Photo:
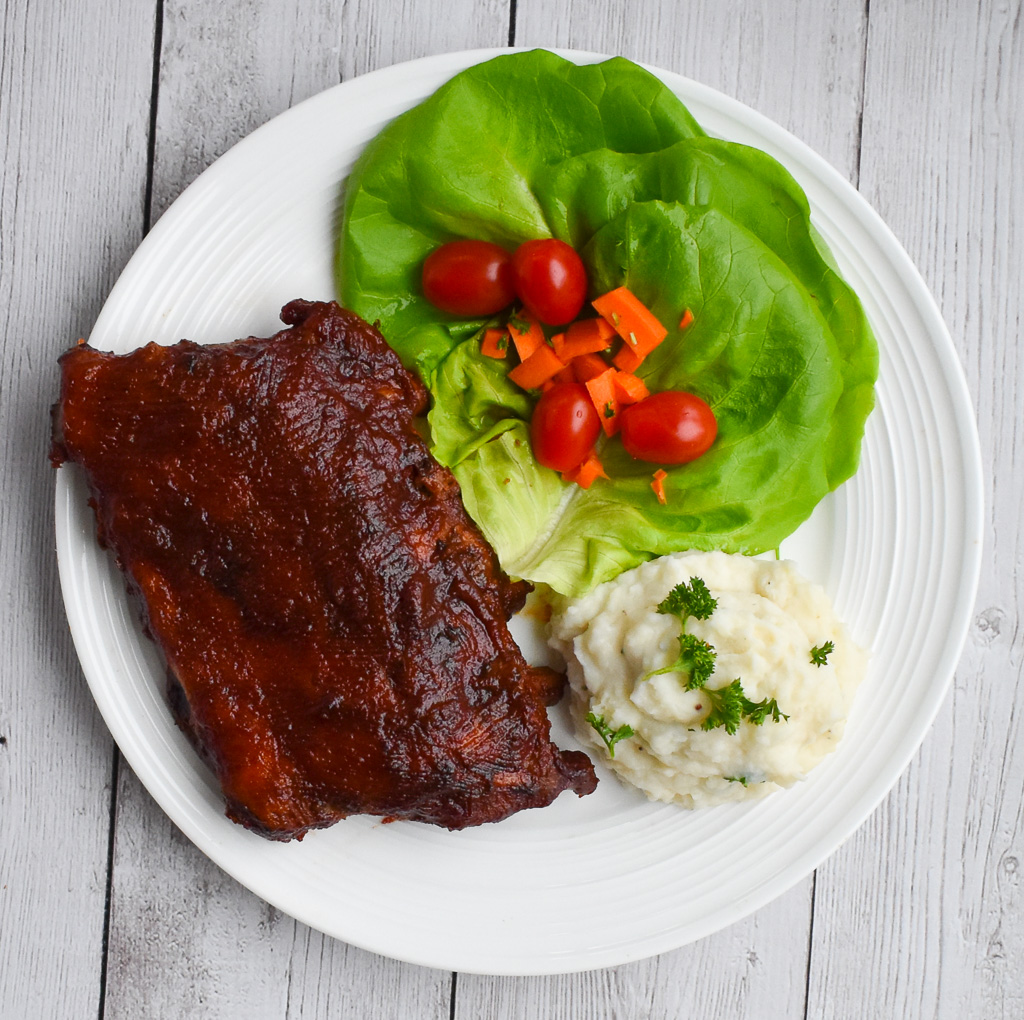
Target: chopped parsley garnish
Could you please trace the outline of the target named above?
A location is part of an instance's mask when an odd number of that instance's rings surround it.
[[[509,319],[509,325],[522,335],[529,333],[531,328],[530,323],[515,314],[512,314]]]
[[[684,582],[676,586],[657,607],[657,613],[679,616],[684,625],[687,618],[691,616],[701,620],[709,618],[717,606],[717,602],[701,578],[693,576],[689,585]]]
[[[591,712],[586,715],[586,721],[591,725],[601,738],[607,747],[610,757],[615,758],[614,745],[621,740],[634,736],[634,731],[628,724],[624,724],[617,729],[613,731],[602,716],[598,716]]]
[[[739,783],[745,787],[748,785],[748,779],[744,776],[735,777],[729,776],[722,777],[728,782],[732,782]]]
[[[768,699],[755,703],[748,699],[743,690],[741,682],[738,678],[724,687],[715,690],[705,687],[702,694],[711,700],[712,710],[702,723],[702,729],[707,730],[723,727],[730,736],[735,733],[740,722],[744,719],[753,725],[760,726],[769,715],[774,722],[790,718],[780,712],[775,699]]]
[[[788,721],[789,716],[780,712],[779,708],[775,699],[764,699],[760,702],[754,704],[745,698],[744,713],[753,725],[761,725],[769,715],[773,722],[779,722],[780,718]]]
[[[615,411],[611,403],[607,402],[604,406],[604,418],[611,418],[615,417]]]
[[[675,661],[668,666],[648,673],[642,679],[657,675],[674,672],[685,674],[684,686],[688,690],[701,690],[710,702],[711,710],[702,723],[702,729],[707,730],[723,727],[729,735],[734,734],[743,718],[758,727],[770,716],[774,722],[790,718],[779,711],[776,699],[765,699],[756,703],[747,698],[739,678],[722,688],[714,689],[705,686],[714,671],[717,654],[712,644],[686,632],[686,622],[691,617],[702,620],[709,618],[717,607],[717,602],[701,578],[693,577],[688,585],[684,582],[676,586],[657,607],[658,613],[677,616],[680,620],[679,652]]]
[[[813,647],[810,652],[810,662],[818,667],[827,664],[827,656],[834,651],[834,643],[830,640],[821,645]]]
[[[689,690],[702,688],[715,669],[716,652],[710,644],[686,632],[686,622],[691,616],[697,619],[707,619],[717,606],[717,600],[712,596],[703,580],[694,576],[689,583],[683,582],[676,586],[657,607],[657,613],[677,616],[680,621],[679,652],[675,661],[668,666],[646,674],[643,679],[666,673],[677,672],[686,674],[685,687]]]
[[[508,344],[507,339],[501,338],[496,341],[496,348],[501,351],[504,351],[508,349]]]
[[[690,634],[684,633],[679,636],[679,653],[675,662],[664,668],[651,672],[650,676],[673,672],[680,672],[688,675],[685,685],[688,690],[695,690],[703,687],[714,671],[717,653],[711,644]]]
[[[707,696],[711,703],[711,711],[702,723],[702,729],[707,730],[723,727],[729,735],[734,734],[742,717],[743,704],[745,700],[740,680],[736,679],[724,687],[716,690],[704,688],[703,695]]]

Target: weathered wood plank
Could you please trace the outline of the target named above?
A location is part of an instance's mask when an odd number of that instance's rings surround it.
[[[976,612],[950,699],[915,763],[878,814],[819,874],[809,1015],[825,1017],[869,1016],[1007,1018],[1024,1016],[1024,980],[1018,964],[1024,953],[1020,863],[1024,849],[1020,793],[1024,783],[1020,697],[1022,673],[1021,587],[1024,423],[1023,365],[1018,339],[1021,329],[1024,198],[1017,169],[1024,152],[1024,8],[1020,3],[874,2],[871,6],[861,178],[861,188],[903,241],[939,300],[964,366],[979,420],[988,510],[981,584]]]
[[[92,1016],[98,1009],[106,889],[113,747],[79,670],[63,612],[54,557],[53,473],[47,465],[48,407],[57,396],[56,356],[79,336],[89,332],[103,296],[142,235],[153,21],[149,5],[85,3],[24,4],[12,0],[0,4],[0,308],[0,480],[5,497],[0,504],[0,589],[6,623],[0,632],[0,991],[0,1014],[11,1017]]]
[[[154,223],[187,184],[234,143],[277,114],[340,80],[340,43],[337,16],[338,5],[325,0],[310,3],[221,3],[217,0],[175,1],[164,3],[158,89],[153,190],[153,217]]]
[[[269,1015],[295,1017],[446,1017],[449,1013],[451,974],[398,964],[326,938],[279,914],[228,878],[175,830],[124,766],[118,796],[105,1016],[110,1020],[143,1016],[234,1017]],[[224,4],[213,0],[165,3],[160,60],[152,207],[154,221],[198,173],[241,137],[289,106],[356,73],[437,51],[503,44],[508,40],[507,4],[458,0],[447,5],[443,23],[430,3],[355,4],[262,2]]]
[[[434,54],[486,47],[508,45],[510,0],[446,0],[441,6],[434,0],[391,0],[387,4],[374,0],[355,0],[343,6],[340,35],[342,78],[347,78],[393,64]]]
[[[339,81],[394,63],[449,50],[506,45],[508,31],[508,4],[503,0],[450,0],[441,19],[430,0],[394,0],[385,4],[364,0],[343,4],[327,0],[225,4],[217,0],[173,0],[164,6],[153,196],[154,222],[187,184],[234,143],[277,114]]]
[[[458,975],[455,1019],[515,1020],[522,1017],[542,1017],[546,1020],[576,1020],[581,1017],[619,1017],[631,1020],[663,1020],[668,1017],[728,1017],[732,1020],[764,1020],[768,1018],[803,1018],[808,930],[811,907],[811,880],[807,880],[751,917],[691,946],[638,963],[575,975],[532,978],[502,978]]]

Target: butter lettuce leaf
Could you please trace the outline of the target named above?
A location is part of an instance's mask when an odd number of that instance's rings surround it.
[[[398,117],[367,146],[354,167],[345,188],[344,219],[337,265],[342,304],[371,321],[380,320],[382,332],[406,363],[417,366],[426,378],[456,343],[481,325],[442,314],[422,297],[419,280],[423,260],[438,244],[469,236],[513,248],[527,239],[551,236],[538,184],[552,163],[593,151],[639,154],[655,152],[682,139],[703,136],[703,131],[675,95],[652,75],[623,58],[581,67],[543,50],[501,56],[460,73],[419,106]]]
[[[337,269],[341,300],[380,327],[405,362],[419,370],[433,395],[430,423],[433,452],[461,481],[464,501],[509,572],[574,595],[652,556],[690,547],[754,553],[777,547],[857,465],[864,422],[873,405],[878,350],[857,298],[840,276],[811,223],[806,196],[782,166],[759,150],[707,137],[675,96],[647,72],[621,59],[581,68],[544,51],[506,55],[461,73],[424,103],[395,120],[366,150],[347,183]],[[451,319],[423,300],[418,283],[422,260],[438,243],[469,235],[513,247],[531,237],[558,236],[578,249],[588,270],[591,297],[625,284],[669,327],[669,335],[637,372],[652,390],[681,389],[699,394],[712,406],[720,428],[715,445],[698,461],[669,469],[664,506],[649,488],[654,466],[630,459],[617,439],[603,440],[598,453],[609,476],[585,491],[537,464],[530,451],[528,422],[535,400],[507,380],[508,364],[481,356],[478,336],[485,322]],[[676,325],[687,307],[695,317],[684,333]]]

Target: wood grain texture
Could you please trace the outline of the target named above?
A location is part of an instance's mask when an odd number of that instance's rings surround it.
[[[757,913],[693,945],[640,962],[582,974],[534,978],[502,978],[458,975],[455,1020],[513,1020],[528,1017],[542,1017],[546,1020],[576,1020],[581,1017],[615,1018],[619,1020],[662,1020],[666,1018],[727,1017],[731,1020],[766,1020],[804,1017],[806,962],[811,905],[811,880],[807,880]]]
[[[162,29],[157,97],[153,191],[153,222],[160,216],[186,185],[233,144],[277,114],[340,80],[340,34],[335,13],[338,5],[325,0],[308,3],[221,3],[217,0],[169,1],[163,4]]]
[[[153,203],[153,222],[194,178],[228,148],[263,123],[302,100],[356,74],[437,52],[506,44],[508,32],[508,4],[499,0],[450,0],[441,19],[430,0],[403,0],[387,3],[364,0],[342,4],[328,0],[303,0],[224,3],[218,0],[167,0],[163,8],[163,34],[160,59]]]
[[[0,596],[5,614],[0,636],[0,986],[0,1014],[6,1017],[95,1016],[99,1004],[113,749],[78,668],[62,607],[54,554],[54,475],[47,463],[49,406],[57,396],[56,356],[90,329],[103,297],[141,236],[151,68],[148,55],[122,52],[120,31],[151,43],[152,15],[148,10],[116,10],[99,3],[27,4],[0,2],[0,308],[0,483]],[[117,65],[116,80],[104,72]]]
[[[506,46],[509,38],[510,0],[405,0],[391,0],[387,4],[376,0],[354,0],[343,5],[341,11],[342,38],[346,41],[342,53],[341,70],[344,79],[393,64],[435,54],[476,48]]]
[[[975,614],[951,696],[915,762],[877,815],[819,872],[809,1015],[833,1018],[855,1015],[999,1020],[1024,1016],[1024,985],[1019,966],[1024,947],[1020,876],[1024,845],[1021,812],[1024,766],[1021,707],[1022,652],[1021,514],[1024,362],[1018,340],[1021,328],[1024,198],[1017,169],[1024,152],[1024,10],[1020,3],[901,3],[872,1],[860,187],[902,240],[938,299],[963,364],[979,421],[988,512],[981,582]]]

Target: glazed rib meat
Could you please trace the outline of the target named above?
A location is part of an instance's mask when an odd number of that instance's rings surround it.
[[[85,468],[102,544],[114,553],[146,627],[167,661],[171,705],[179,722],[221,782],[230,818],[272,839],[291,839],[355,813],[424,821],[455,829],[497,820],[519,810],[549,804],[563,789],[589,794],[597,784],[590,760],[579,751],[561,751],[551,743],[545,706],[558,698],[561,677],[526,664],[505,623],[526,597],[527,586],[509,581],[462,505],[457,482],[430,455],[413,419],[425,409],[427,394],[374,328],[335,304],[294,301],[281,314],[290,327],[272,337],[203,347],[187,341],[116,356],[81,345],[63,355],[61,400],[54,409],[53,464],[73,461]]]

